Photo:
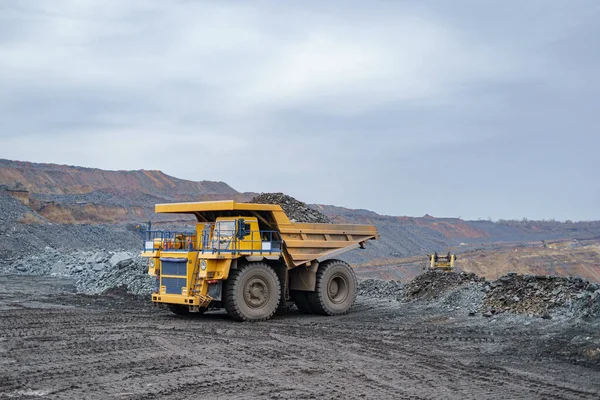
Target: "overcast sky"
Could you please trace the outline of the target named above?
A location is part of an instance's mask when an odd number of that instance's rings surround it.
[[[303,201],[369,209],[391,215],[459,216],[463,218],[600,219],[600,0],[280,1],[212,1],[116,0],[0,1],[0,158],[114,169],[157,169],[184,179],[225,181],[239,191],[283,191]]]

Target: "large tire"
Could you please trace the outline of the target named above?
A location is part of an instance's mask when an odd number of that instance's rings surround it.
[[[260,321],[270,319],[276,311],[279,305],[281,292],[279,278],[273,269],[264,263],[251,263],[234,270],[230,271],[226,286],[224,306],[227,312],[233,319],[240,321]]]
[[[356,299],[357,289],[357,283],[355,274],[352,268],[346,263],[340,260],[329,260],[319,265],[316,275],[316,287],[314,292],[307,292],[307,298],[311,309],[315,312],[324,315],[341,315],[346,313],[351,307]]]
[[[290,295],[295,304],[300,312],[304,314],[309,314],[314,313],[310,306],[307,295],[311,292],[303,291],[291,290]]]

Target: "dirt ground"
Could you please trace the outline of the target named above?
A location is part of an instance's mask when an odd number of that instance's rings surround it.
[[[150,305],[146,299],[116,293],[105,296],[74,295],[70,282],[47,278],[27,276],[2,276],[0,280],[0,399],[56,398],[61,399],[166,399],[209,398],[390,399],[600,399],[600,335],[597,324],[578,320],[562,321],[537,318],[503,316],[496,318],[472,316],[461,310],[449,311],[419,303],[402,304],[390,299],[359,298],[353,312],[343,317],[304,316],[293,311],[262,323],[235,323],[223,313],[209,313],[202,317],[182,318]]]

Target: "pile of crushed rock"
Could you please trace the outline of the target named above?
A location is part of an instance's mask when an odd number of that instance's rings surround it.
[[[320,212],[310,207],[306,204],[282,193],[262,193],[259,195],[254,197],[249,203],[268,204],[279,204],[292,222],[313,223],[330,223],[329,218]]]
[[[467,310],[471,316],[480,313],[487,318],[497,314],[506,313],[552,318],[553,315],[589,317],[600,317],[600,285],[577,277],[540,276],[509,274],[494,281],[488,281],[472,273],[429,271],[414,278],[411,282],[404,284],[399,282],[374,279],[367,279],[359,282],[358,293],[363,296],[378,298],[393,298],[401,302],[423,301],[432,305],[436,304],[448,309]]]
[[[425,299],[425,300],[438,298],[443,294],[465,285],[475,285],[486,280],[472,273],[457,272],[446,272],[434,270],[428,271],[416,277],[408,283],[405,289],[405,296],[407,300]]]
[[[482,305],[486,310],[486,316],[500,312],[509,312],[537,316],[548,317],[552,310],[563,311],[581,312],[584,316],[589,315],[600,315],[600,285],[577,277],[542,276],[522,275],[512,273],[504,276],[495,281],[486,283],[483,289],[486,293]]]
[[[77,251],[65,253],[51,247],[46,247],[42,252],[29,256],[20,258],[0,264],[0,272],[10,274],[45,275],[60,277],[67,277],[73,279],[78,292],[89,294],[99,294],[118,287],[126,288],[129,293],[142,295],[151,293],[155,279],[147,274],[147,265],[137,252],[98,250],[100,251]]]
[[[402,295],[404,290],[404,284],[400,282],[392,280],[368,279],[358,280],[358,286],[357,291],[358,295],[367,296],[367,297],[384,298],[397,297]]]

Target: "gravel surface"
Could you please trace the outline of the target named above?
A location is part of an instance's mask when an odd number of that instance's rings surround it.
[[[149,301],[115,291],[103,296],[72,294],[67,282],[32,276],[0,276],[0,399],[50,398],[55,399],[185,399],[189,398],[242,399],[539,399],[597,399],[600,395],[600,334],[597,325],[580,321],[576,326],[540,318],[499,316],[496,320],[470,317],[459,311],[423,306],[427,302],[400,303],[392,299],[376,299],[361,296],[350,314],[338,317],[326,317],[289,312],[268,321],[256,323],[235,323],[222,312],[209,312],[202,316],[189,318],[175,316],[165,309],[150,307]]]

